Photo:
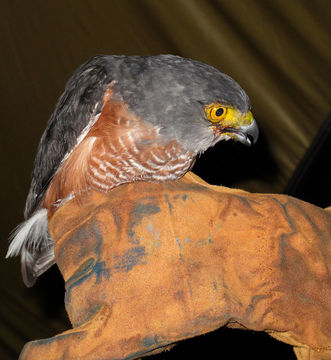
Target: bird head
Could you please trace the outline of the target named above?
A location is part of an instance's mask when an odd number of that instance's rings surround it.
[[[113,74],[116,81],[114,88],[128,106],[131,112],[147,122],[158,128],[166,143],[169,139],[174,139],[187,150],[194,154],[201,153],[221,140],[233,139],[247,145],[255,144],[258,136],[258,128],[250,109],[250,102],[248,96],[235,80],[211,66],[194,60],[171,55],[161,55],[145,57],[129,57],[117,58],[118,64]]]

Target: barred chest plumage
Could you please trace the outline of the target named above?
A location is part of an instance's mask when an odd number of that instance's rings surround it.
[[[184,151],[175,141],[171,142],[164,147],[152,144],[140,146],[135,143],[126,144],[131,137],[129,132],[127,137],[122,136],[112,143],[102,142],[97,151],[93,151],[89,164],[88,173],[88,183],[94,188],[101,191],[108,191],[115,186],[125,183],[135,181],[155,181],[159,182],[178,179],[184,175],[188,170],[192,162],[193,158],[189,153]]]
[[[102,112],[94,126],[90,130],[84,139],[74,150],[66,160],[54,177],[46,193],[43,206],[49,210],[49,217],[54,211],[62,200],[70,196],[80,194],[91,189],[103,192],[107,192],[113,188],[122,184],[137,181],[146,181],[161,182],[179,179],[190,169],[194,159],[194,155],[184,149],[174,140],[165,141],[159,133],[159,129],[145,123],[140,119],[131,114],[123,103],[112,101],[110,96],[106,97]]]

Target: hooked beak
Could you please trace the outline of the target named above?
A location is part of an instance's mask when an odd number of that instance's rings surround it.
[[[238,141],[244,144],[245,145],[250,146],[256,143],[259,134],[259,130],[256,122],[254,118],[251,124],[246,126],[242,126],[237,129],[231,129],[229,128],[225,131],[231,133],[233,138]]]
[[[233,114],[231,121],[226,121],[226,120],[222,123],[218,124],[215,129],[216,133],[225,137],[234,139],[244,144],[245,145],[250,146],[256,143],[259,134],[259,130],[256,122],[251,112],[249,110],[246,115],[238,114]]]

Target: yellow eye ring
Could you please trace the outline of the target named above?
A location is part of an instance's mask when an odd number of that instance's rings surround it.
[[[212,105],[207,107],[206,109],[206,113],[208,120],[214,123],[216,123],[223,119],[225,116],[227,112],[227,108],[218,104],[214,104]]]

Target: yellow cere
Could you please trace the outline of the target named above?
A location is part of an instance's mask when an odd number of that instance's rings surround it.
[[[241,127],[250,125],[253,121],[253,116],[250,110],[247,114],[243,114],[238,110],[232,107],[223,105],[218,103],[213,103],[206,106],[205,109],[205,113],[208,120],[216,125],[217,123],[223,128],[230,127],[235,129],[239,129]]]

